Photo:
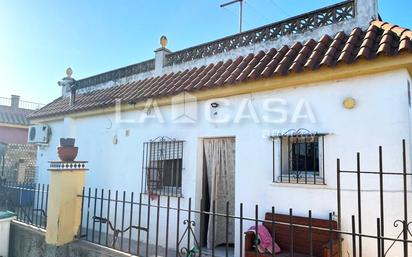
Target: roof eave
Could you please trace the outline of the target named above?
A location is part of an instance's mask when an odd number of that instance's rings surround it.
[[[395,70],[406,69],[412,77],[412,54],[406,52],[400,53],[396,56],[379,56],[375,59],[369,60],[362,59],[354,63],[340,63],[334,67],[323,66],[316,70],[311,70],[303,72],[292,72],[286,76],[278,76],[240,83],[235,86],[229,85],[205,90],[201,90],[190,92],[200,101],[222,97],[226,97],[244,94],[260,92],[281,88],[295,86],[301,86],[316,83],[373,74]],[[41,116],[33,116],[29,118],[32,123],[42,123],[62,120],[68,116],[76,118],[106,114],[115,112],[115,106],[110,106],[103,108],[97,108],[89,111],[71,112],[57,115]],[[141,101],[133,105],[124,104],[121,111],[129,111],[133,110],[144,109],[145,105],[145,101]],[[172,96],[155,98],[159,106],[170,105]]]

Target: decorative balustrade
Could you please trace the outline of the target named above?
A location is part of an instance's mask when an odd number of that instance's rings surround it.
[[[283,36],[300,33],[318,28],[324,26],[344,21],[353,18],[355,15],[355,4],[353,0],[343,2],[300,15],[278,22],[274,23],[228,37],[189,48],[167,55],[166,60],[166,65],[172,65],[194,60],[230,51],[231,50],[271,40],[275,40]]]
[[[346,1],[297,16],[284,20],[234,35],[172,53],[166,56],[166,66],[177,64],[219,54],[243,47],[271,40],[275,40],[283,36],[293,34],[300,33],[318,28],[324,26],[341,22],[355,17],[355,4],[354,0]],[[156,62],[152,59],[146,61],[100,74],[77,81],[78,89],[100,84],[110,81],[149,71],[154,70]]]
[[[155,64],[154,59],[153,59],[135,64],[114,70],[83,79],[77,81],[78,89],[84,88],[90,86],[99,84],[118,79],[149,71],[154,70]]]

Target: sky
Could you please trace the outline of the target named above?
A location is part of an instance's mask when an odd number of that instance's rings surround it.
[[[79,79],[149,59],[154,58],[153,51],[159,47],[159,38],[163,35],[168,36],[168,49],[175,51],[233,34],[238,31],[238,5],[220,8],[221,4],[229,0],[70,0],[0,0],[0,97],[8,97],[12,94],[20,95],[23,100],[42,103],[47,103],[60,96],[61,90],[56,82],[64,77],[66,68],[72,67],[74,79]],[[244,29],[251,29],[341,1],[335,0],[245,0],[244,9]],[[379,0],[379,13],[384,20],[408,28],[412,28],[412,0]]]

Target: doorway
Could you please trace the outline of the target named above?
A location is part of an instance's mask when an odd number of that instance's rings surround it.
[[[204,200],[204,205],[202,209],[207,212],[212,212],[213,208],[213,203],[215,203],[215,209],[216,213],[226,214],[227,210],[227,203],[229,203],[229,215],[235,215],[235,137],[226,137],[224,138],[209,138],[203,139],[203,160],[202,197]],[[228,244],[233,246],[235,238],[235,224],[233,219],[229,219],[228,224],[225,217],[215,216],[215,221],[213,225],[212,215],[205,215],[201,230],[203,239],[201,244],[208,249],[215,249]],[[226,223],[228,227],[226,232]]]

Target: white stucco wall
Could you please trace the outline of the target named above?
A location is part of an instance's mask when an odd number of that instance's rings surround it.
[[[275,205],[277,212],[286,213],[292,207],[295,215],[307,215],[308,210],[312,210],[314,217],[327,218],[329,212],[336,212],[336,159],[340,157],[342,169],[356,170],[356,151],[361,153],[361,170],[378,171],[378,146],[382,145],[384,154],[384,169],[388,171],[402,171],[402,139],[406,139],[408,150],[410,146],[411,111],[408,106],[407,83],[408,75],[406,69],[398,71],[310,85],[303,87],[280,89],[268,92],[237,96],[229,98],[231,105],[218,107],[218,117],[236,112],[242,101],[250,100],[261,122],[257,123],[246,119],[237,124],[212,124],[206,121],[204,109],[209,114],[209,102],[198,102],[197,122],[190,124],[177,124],[172,122],[170,117],[172,110],[170,106],[159,108],[166,123],[160,124],[153,120],[144,124],[132,123],[116,123],[115,114],[110,114],[70,120],[70,130],[64,128],[63,121],[50,123],[53,135],[49,146],[41,148],[38,155],[39,183],[47,183],[49,178],[47,161],[56,159],[56,149],[60,137],[75,137],[79,152],[78,160],[88,160],[90,170],[87,174],[87,186],[140,193],[142,172],[142,144],[161,135],[185,141],[183,163],[183,191],[182,208],[186,207],[188,198],[192,196],[194,208],[199,209],[199,204],[201,181],[198,158],[199,139],[206,137],[234,136],[236,140],[236,209],[243,202],[245,216],[254,217],[254,206],[259,203],[260,219]],[[314,131],[330,133],[325,138],[325,177],[326,185],[299,185],[272,183],[272,143],[265,134],[269,131],[286,131],[292,128],[304,128]],[[378,176],[362,176],[364,228],[364,233],[376,234],[376,218],[379,217],[378,193]],[[402,218],[402,182],[400,178],[385,177],[385,202],[386,230],[387,236],[396,236],[399,230],[391,228],[393,220]],[[342,214],[344,230],[350,230],[350,215],[356,214],[356,175],[342,175],[343,199]],[[269,124],[262,121],[263,109],[263,101],[268,98],[282,99],[287,100],[288,122],[281,124]],[[308,103],[314,115],[316,123],[305,119],[292,124],[290,120],[296,107],[302,99]],[[342,102],[345,97],[353,97],[357,103],[355,109],[349,110],[342,108]],[[376,242],[372,241],[364,245],[366,256],[375,256]],[[137,119],[142,115],[142,111],[132,111],[122,114],[122,119]],[[118,138],[118,144],[113,144],[113,137]],[[350,239],[345,239],[344,244],[346,248]],[[410,153],[408,153],[408,168],[410,165]],[[176,242],[171,233],[170,242]],[[164,243],[164,233],[159,241]],[[126,130],[130,130],[130,135],[126,137]],[[244,228],[248,228],[250,223],[245,223]],[[176,199],[172,199],[172,205],[176,204]],[[163,228],[165,219],[161,218]],[[408,187],[412,186],[409,180]]]

